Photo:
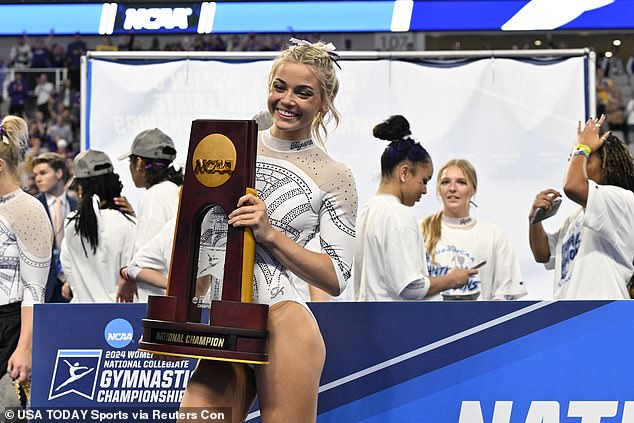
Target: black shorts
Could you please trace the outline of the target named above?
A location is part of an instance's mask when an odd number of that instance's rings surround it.
[[[21,302],[17,302],[6,305],[0,306],[0,378],[3,377],[7,370],[8,360],[16,349],[20,335],[21,326]]]

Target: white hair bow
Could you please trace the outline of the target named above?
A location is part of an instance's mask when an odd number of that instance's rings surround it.
[[[312,43],[306,40],[299,39],[292,37],[288,40],[292,43],[299,46],[306,46],[315,48],[326,52],[329,56],[335,65],[340,69],[342,69],[338,63],[340,56],[334,52],[336,48],[332,42],[330,42],[324,45],[317,45],[317,43]]]
[[[3,125],[0,122],[0,134],[3,143],[8,145],[10,142],[6,134],[6,132]]]
[[[322,46],[317,46],[316,43],[312,43],[306,40],[299,39],[292,37],[288,40],[293,44],[307,46],[316,48],[328,52],[328,53],[333,52],[337,49],[336,48],[332,42],[330,42]]]

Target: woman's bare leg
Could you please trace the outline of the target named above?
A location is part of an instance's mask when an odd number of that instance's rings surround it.
[[[316,421],[319,382],[325,359],[325,345],[316,321],[305,307],[297,303],[288,301],[271,306],[268,322],[269,338],[268,349],[270,364],[255,367],[255,375],[262,419],[263,423],[307,423]]]
[[[243,422],[255,397],[255,382],[253,371],[246,364],[207,360],[201,360],[188,384],[180,406],[180,411],[186,413],[189,409],[200,417],[200,410],[218,407],[226,408],[231,410],[231,419],[226,422],[238,423]],[[188,423],[196,421],[208,421],[201,418],[199,420],[183,419]]]

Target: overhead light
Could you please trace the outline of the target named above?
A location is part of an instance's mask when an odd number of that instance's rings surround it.
[[[615,46],[620,46],[621,44],[621,40],[617,39],[613,40],[612,44]]]
[[[542,41],[540,40],[535,40],[534,43],[535,46],[540,46],[542,45]]]
[[[605,52],[604,56],[608,58],[612,57],[613,53],[612,55],[612,52],[608,51],[606,52]]]

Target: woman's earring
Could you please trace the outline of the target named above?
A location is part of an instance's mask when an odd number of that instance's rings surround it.
[[[401,183],[404,183],[405,182],[405,178],[401,177],[400,179]]]

